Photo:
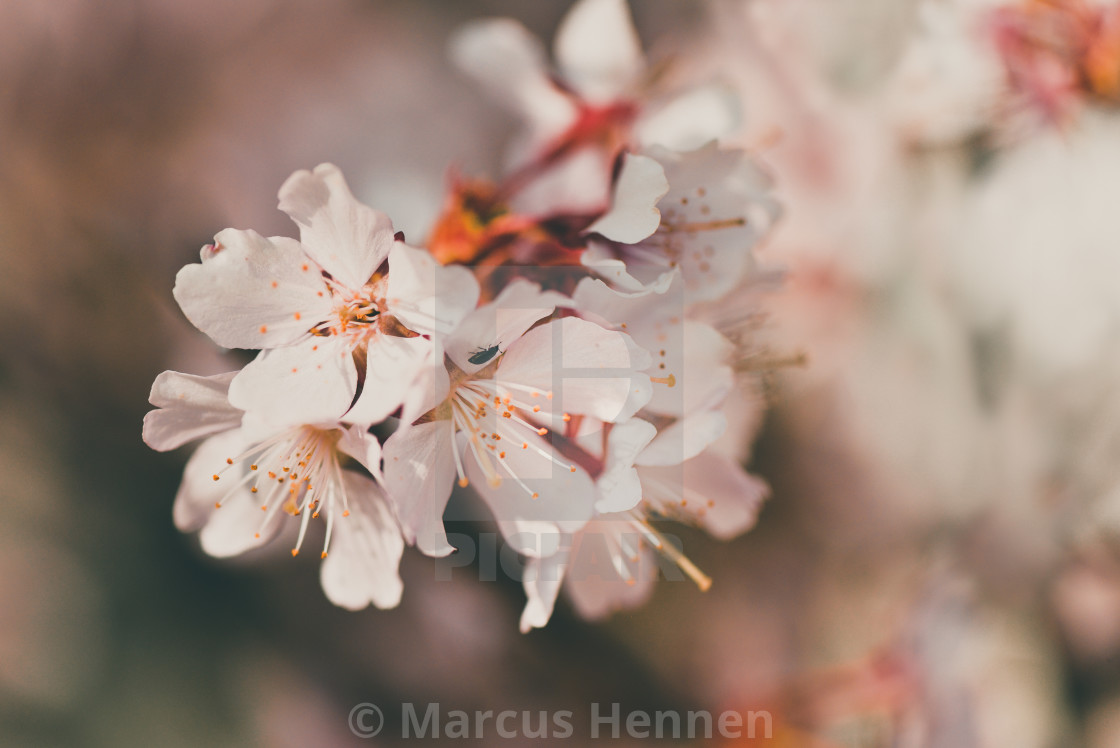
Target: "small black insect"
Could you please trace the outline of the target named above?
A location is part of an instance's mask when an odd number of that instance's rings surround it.
[[[499,352],[499,344],[495,344],[485,349],[480,348],[472,353],[467,359],[471,364],[478,365],[484,364],[491,360]]]

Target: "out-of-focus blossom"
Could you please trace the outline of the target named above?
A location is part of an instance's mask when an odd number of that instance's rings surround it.
[[[654,72],[647,69],[626,0],[582,0],[569,10],[557,33],[554,48],[557,72],[551,76],[542,47],[519,23],[511,19],[477,21],[461,30],[452,43],[452,55],[457,64],[483,86],[495,99],[519,115],[527,123],[510,159],[529,183],[518,197],[517,209],[531,214],[545,212],[541,206],[562,207],[567,213],[598,209],[606,201],[614,153],[628,143],[691,149],[728,132],[738,120],[736,102],[725,88],[718,86],[699,87],[670,98],[650,96]]]

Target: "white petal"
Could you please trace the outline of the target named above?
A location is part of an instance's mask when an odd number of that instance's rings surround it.
[[[430,339],[420,337],[408,338],[380,335],[371,340],[367,348],[366,377],[359,397],[345,416],[346,422],[372,424],[382,421],[405,402],[421,375],[424,368],[431,366],[434,344]]]
[[[643,466],[639,468],[639,474],[647,490],[664,498],[677,499],[673,511],[689,515],[714,537],[725,540],[737,536],[754,525],[762,502],[769,495],[769,488],[765,482],[751,475],[733,460],[708,450],[678,466]]]
[[[381,446],[376,437],[370,433],[362,426],[352,426],[345,429],[337,445],[339,450],[355,459],[377,479],[381,480]]]
[[[237,372],[232,372],[206,377],[167,371],[158,376],[152,386],[149,402],[158,408],[145,415],[143,427],[143,438],[146,444],[159,452],[174,449],[190,441],[234,428],[241,422],[242,412],[229,404],[227,395],[230,382]]]
[[[639,465],[677,465],[701,453],[726,431],[727,421],[723,413],[715,410],[693,412],[662,430],[653,441],[640,453],[635,462]]]
[[[671,282],[676,269],[668,264],[637,263],[629,259],[619,259],[626,256],[624,249],[627,245],[591,238],[580,258],[582,264],[610,283],[614,287],[625,292],[663,292]]]
[[[279,193],[279,207],[300,226],[302,243],[306,252],[338,281],[353,290],[361,289],[386,258],[394,242],[394,233],[391,221],[386,215],[359,202],[354,198],[338,168],[331,164],[321,164],[313,171],[297,171],[284,183]]]
[[[520,631],[527,634],[532,628],[542,628],[547,624],[551,616],[562,583],[567,561],[567,554],[562,552],[545,558],[529,558],[525,564],[522,581],[527,597],[527,601],[520,620]]]
[[[219,508],[214,509],[199,536],[201,547],[207,554],[217,558],[232,557],[264,545],[277,535],[287,515],[283,511],[261,512],[256,496],[245,489],[229,499]]]
[[[215,505],[237,482],[239,476],[230,471],[229,478],[224,473],[220,481],[214,481],[213,476],[227,467],[226,460],[240,454],[248,445],[241,431],[237,429],[215,436],[202,442],[188,461],[183,472],[183,477],[174,502],[173,517],[176,527],[184,532],[194,531],[202,527],[215,509]]]
[[[762,502],[769,496],[770,489],[764,481],[750,474],[734,461],[709,451],[683,463],[683,478],[688,489],[706,498],[709,503],[706,510],[697,517],[702,526],[717,539],[729,539],[744,532],[754,525]]]
[[[581,617],[591,620],[602,619],[617,610],[635,607],[645,602],[652,593],[658,574],[657,560],[647,546],[638,547],[637,531],[626,526],[618,527],[619,520],[605,518],[594,520],[578,535],[573,547],[566,583],[567,594]],[[630,546],[636,549],[634,557],[619,559],[612,549],[613,542],[610,536],[627,538]],[[622,574],[615,564],[623,564]]]
[[[611,206],[609,210],[586,229],[586,233],[597,233],[611,240],[632,244],[646,238],[656,230],[661,220],[661,215],[656,205],[670,188],[664,170],[658,162],[649,157],[627,153],[624,157],[620,173],[614,186]]]
[[[383,450],[385,485],[406,539],[429,556],[446,556],[455,549],[448,544],[443,524],[443,513],[450,495],[456,471],[451,445],[452,425],[449,420],[439,420],[413,426],[406,430],[396,432],[386,440]]]
[[[512,344],[502,360],[495,377],[497,381],[530,386],[557,393],[551,405],[554,410],[590,415],[609,422],[626,418],[650,397],[648,376],[637,373],[651,364],[649,354],[637,347],[628,336],[579,318],[563,318],[533,329]],[[559,363],[554,360],[559,352]]]
[[[713,407],[724,399],[733,385],[733,373],[728,363],[733,350],[732,344],[710,325],[686,319],[686,303],[679,274],[673,274],[669,287],[661,294],[648,292],[620,293],[597,279],[583,279],[573,294],[575,305],[586,317],[626,329],[636,343],[652,353],[653,365],[647,372],[653,377],[666,378],[672,375],[675,384],[657,383],[653,389],[653,396],[645,406],[649,411],[677,417]]]
[[[671,189],[661,202],[662,222],[658,231],[638,245],[639,251],[622,257],[633,275],[630,258],[657,254],[681,268],[686,303],[717,299],[736,287],[751,266],[753,248],[779,217],[780,210],[770,191],[769,180],[749,155],[741,151],[719,149],[714,143],[692,152],[678,153],[653,147],[648,152],[663,165]]]
[[[541,291],[539,285],[517,278],[507,285],[494,301],[479,308],[467,316],[446,343],[446,355],[463,371],[470,373],[480,370],[493,361],[538,321],[552,314],[556,307],[569,301],[564,295],[550,291]]]
[[[450,388],[450,379],[444,361],[445,357],[438,343],[431,350],[428,359],[419,370],[417,375],[405,397],[402,407],[400,430],[406,430],[420,417],[432,410],[447,398]]]
[[[305,336],[311,326],[327,317],[330,311],[330,295],[319,268],[307,256],[297,241],[282,237],[266,238],[254,232],[228,229],[216,235],[215,244],[202,249],[202,264],[189,264],[179,271],[173,293],[188,319],[220,345],[230,348],[259,349],[287,345]]]
[[[636,342],[652,352],[654,363],[649,372],[651,376],[665,377],[671,374],[675,379],[675,385],[655,384],[653,395],[646,407],[653,412],[674,416],[686,416],[718,405],[733,386],[734,374],[728,363],[733,348],[729,341],[708,324],[675,318],[643,327],[628,325]]]
[[[176,499],[173,513],[176,526],[183,531],[191,531],[201,526],[200,542],[203,550],[213,557],[230,557],[263,545],[273,538],[279,530],[285,516],[282,512],[265,513],[261,511],[259,496],[251,493],[249,485],[238,485],[248,468],[244,463],[235,463],[226,473],[227,460],[241,454],[249,445],[244,433],[238,429],[214,437],[202,443],[185,468],[183,481]],[[221,475],[219,481],[212,480],[215,474]],[[220,509],[214,505],[222,501]]]
[[[597,482],[599,493],[596,510],[601,513],[626,511],[638,505],[642,499],[641,486],[634,464],[639,454],[657,434],[655,427],[644,420],[633,418],[628,421],[613,426],[609,432],[605,467]]]
[[[479,285],[470,270],[461,266],[443,266],[427,251],[411,247],[401,242],[396,242],[389,254],[389,271],[386,301],[389,312],[411,330],[423,334],[447,335],[453,331],[468,313],[475,309],[479,295]]]
[[[351,610],[359,610],[371,604],[382,609],[394,608],[401,599],[403,585],[398,569],[404,546],[404,541],[382,492],[372,480],[351,471],[343,471],[343,480],[350,510],[349,516],[335,518],[329,552],[320,569],[320,579],[325,594],[333,604]]]
[[[692,150],[700,147],[711,141],[727,136],[739,128],[741,120],[739,101],[733,90],[726,85],[712,84],[691,89],[655,111],[642,116],[635,126],[637,139],[645,146],[658,145],[680,151]]]
[[[519,23],[510,19],[488,19],[466,24],[452,36],[449,48],[451,59],[457,67],[475,80],[495,101],[531,122],[532,129],[539,132],[539,139],[546,139],[559,134],[576,115],[576,108],[570,98],[556,87],[550,79],[543,49],[539,41]]]
[[[312,337],[296,345],[262,352],[235,377],[230,386],[230,403],[276,425],[316,424],[337,421],[351,405],[357,386],[357,375],[352,356],[344,343],[334,337]]]
[[[644,60],[640,44],[626,0],[581,0],[567,12],[558,30],[554,44],[554,53],[563,78],[586,98],[593,101],[609,100],[624,94],[644,68]]]
[[[556,552],[564,533],[578,530],[592,517],[595,492],[594,483],[582,468],[577,467],[574,472],[563,462],[559,465],[532,448],[526,449],[511,448],[506,451],[505,463],[510,468],[496,467],[503,481],[498,485],[492,485],[473,457],[465,459],[467,475],[472,485],[489,506],[501,531],[512,548],[523,555],[531,557],[544,557]],[[551,447],[542,439],[535,437],[533,442],[549,452]],[[523,487],[510,476],[510,471],[522,481]]]

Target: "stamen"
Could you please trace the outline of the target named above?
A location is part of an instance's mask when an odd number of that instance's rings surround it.
[[[670,233],[675,232],[691,232],[740,227],[746,225],[746,219],[742,217],[735,218],[691,223],[674,224],[670,224],[663,221],[660,225],[659,230]]]
[[[712,580],[697,567],[679,550],[670,542],[665,539],[654,529],[647,524],[644,519],[635,523],[657,551],[673,562],[693,580],[701,591],[707,591],[711,586]]]

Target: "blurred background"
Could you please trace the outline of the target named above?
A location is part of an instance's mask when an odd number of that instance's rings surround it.
[[[276,208],[276,190],[290,172],[328,160],[341,166],[359,198],[387,212],[412,241],[421,243],[442,202],[448,169],[494,176],[514,125],[449,66],[447,35],[470,17],[512,15],[547,42],[570,2],[497,0],[0,1],[0,549],[0,746],[341,746],[392,743],[404,701],[456,709],[573,710],[579,743],[591,702],[620,702],[625,709],[770,710],[775,737],[746,746],[1120,746],[1120,229],[1120,9],[1097,0],[634,0],[635,20],[648,54],[681,79],[727,81],[743,98],[743,128],[729,144],[753,150],[774,177],[786,214],[760,253],[786,283],[761,301],[760,349],[808,359],[760,378],[767,406],[748,465],[774,488],[755,530],[728,544],[680,530],[692,559],[716,579],[707,594],[686,583],[661,583],[649,605],[602,622],[582,622],[563,601],[548,628],[525,636],[516,631],[523,595],[516,579],[481,582],[469,566],[440,581],[434,561],[406,551],[404,600],[398,610],[345,613],[322,597],[316,563],[273,548],[218,563],[171,525],[171,506],[187,451],[156,455],[139,440],[150,382],[164,369],[216,374],[243,364],[187,324],[170,295],[175,273],[225,226],[292,235],[295,229]],[[389,725],[381,738],[359,741],[346,725],[356,702],[382,704]],[[465,522],[450,530],[475,535],[486,527]]]

